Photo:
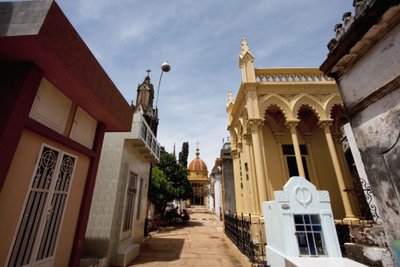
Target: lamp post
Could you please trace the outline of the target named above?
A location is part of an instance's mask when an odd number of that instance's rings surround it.
[[[164,72],[169,72],[171,68],[168,62],[169,61],[165,61],[161,66],[161,71],[162,69],[158,85],[157,92],[156,103],[155,108],[158,113],[158,102],[160,86],[162,77]]]

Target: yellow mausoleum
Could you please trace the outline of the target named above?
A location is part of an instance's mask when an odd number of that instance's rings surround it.
[[[196,158],[189,163],[188,168],[188,172],[189,170],[188,179],[192,186],[193,194],[192,198],[190,201],[190,205],[197,205],[204,206],[207,202],[207,186],[209,182],[208,179],[208,170],[206,165],[204,161],[199,158],[200,154],[198,147],[196,150]]]
[[[333,212],[335,219],[350,219],[358,216],[359,210],[356,198],[349,192],[352,187],[351,175],[342,149],[340,127],[344,112],[342,101],[335,81],[324,76],[318,69],[310,68],[286,68],[260,69],[254,68],[254,58],[245,39],[242,39],[242,49],[239,60],[240,67],[242,71],[242,82],[234,102],[229,91],[228,96],[227,110],[228,116],[228,129],[230,133],[234,168],[235,190],[237,212],[241,212],[261,215],[261,201],[274,200],[274,191],[282,189],[284,185],[291,176],[303,176],[313,183],[320,190],[329,190]]]

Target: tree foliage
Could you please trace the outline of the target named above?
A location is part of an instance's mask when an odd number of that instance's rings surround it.
[[[171,192],[173,192],[173,186],[172,182],[168,180],[163,171],[161,170],[157,167],[153,167],[152,169],[152,173],[150,189],[149,194],[151,202],[155,205],[158,210],[160,210],[165,204],[163,203],[165,203],[172,200],[174,196]]]
[[[188,166],[188,160],[189,148],[189,144],[188,142],[184,142],[182,145],[182,149],[180,153],[179,154],[179,163],[186,167]]]
[[[187,168],[178,162],[176,160],[174,155],[165,152],[160,154],[160,161],[157,165],[153,167],[152,171],[152,175],[150,191],[150,199],[153,204],[155,204],[157,211],[163,211],[167,203],[175,199],[180,199],[185,200],[190,198],[192,194],[192,189],[190,183],[187,178],[188,172]]]

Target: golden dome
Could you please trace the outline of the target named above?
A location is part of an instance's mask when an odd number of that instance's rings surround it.
[[[199,158],[200,152],[199,154],[199,150],[197,147],[196,152],[196,158],[190,162],[189,166],[188,167],[189,171],[203,171],[208,172],[207,167],[204,161]]]

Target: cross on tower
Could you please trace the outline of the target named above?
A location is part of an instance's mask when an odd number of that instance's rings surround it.
[[[149,75],[151,71],[152,70],[148,69],[145,71],[149,74],[146,76],[150,76]]]

